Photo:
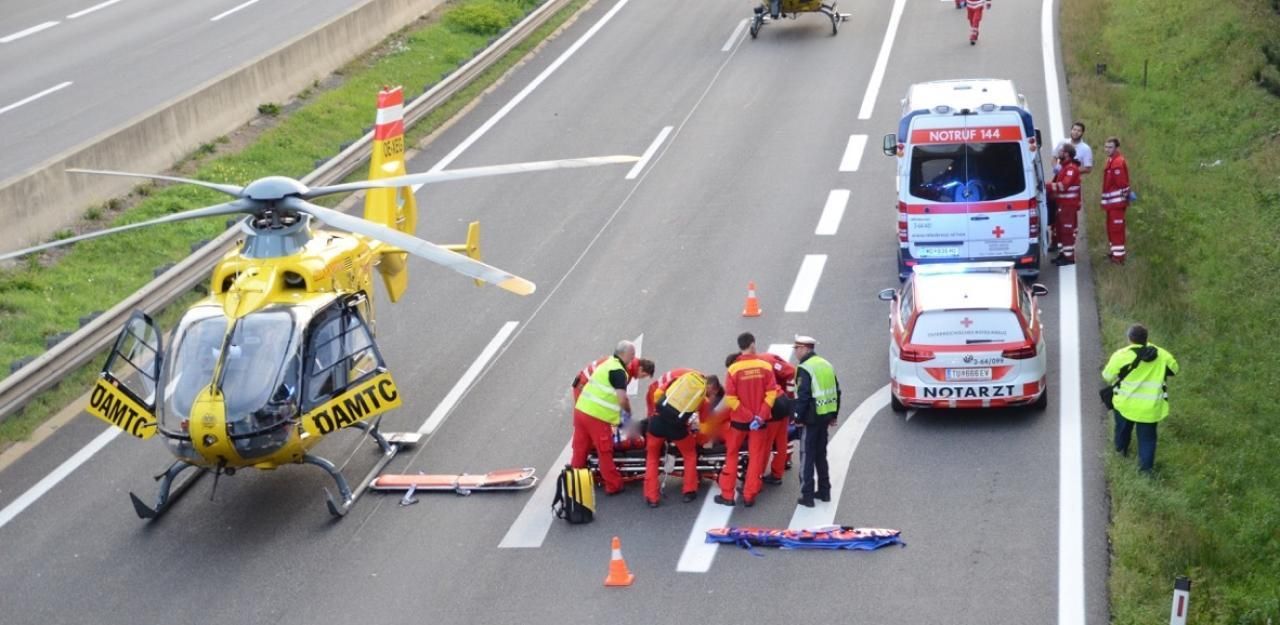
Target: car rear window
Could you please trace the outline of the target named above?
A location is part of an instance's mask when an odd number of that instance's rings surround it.
[[[909,341],[914,344],[947,346],[1024,341],[1025,336],[1018,318],[1012,310],[956,310],[952,311],[932,311],[922,313],[917,319]]]

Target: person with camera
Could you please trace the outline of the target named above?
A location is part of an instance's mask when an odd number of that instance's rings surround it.
[[[1115,425],[1114,443],[1116,451],[1127,456],[1132,430],[1137,429],[1139,470],[1147,475],[1152,471],[1157,443],[1157,424],[1168,416],[1167,379],[1179,373],[1179,364],[1171,353],[1148,342],[1148,329],[1140,324],[1133,324],[1127,331],[1129,345],[1114,352],[1102,372],[1103,381],[1109,386],[1103,389],[1103,401],[1114,411]]]

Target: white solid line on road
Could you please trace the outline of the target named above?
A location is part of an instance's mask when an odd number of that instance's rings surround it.
[[[1058,574],[1058,625],[1084,625],[1086,621],[1086,606],[1084,552],[1082,419],[1080,401],[1079,327],[1077,275],[1075,266],[1059,268],[1060,382],[1058,392],[1060,428]],[[1064,138],[1063,118],[1056,53],[1057,43],[1054,34],[1054,0],[1043,0],[1041,8],[1041,40],[1052,146]]]
[[[691,530],[676,567],[677,572],[687,572],[706,573],[710,569],[717,551],[718,543],[706,543],[706,532],[710,529],[727,526],[733,510],[731,507],[715,503],[714,499],[720,492],[719,486],[713,483],[704,498],[702,506]]]
[[[526,86],[517,95],[436,164],[430,171],[435,172],[442,171],[475,142],[502,119],[585,44],[627,4],[630,0],[621,0],[611,9],[595,24]]]
[[[636,351],[635,358],[641,358],[642,356],[643,338],[645,334],[641,333],[633,341]],[[638,394],[639,380],[633,377],[628,384],[627,393],[630,396],[634,396]]]
[[[212,18],[210,21],[217,21],[228,15],[229,15],[249,6],[258,2],[260,0],[249,0]]]
[[[6,106],[0,109],[0,115],[47,95],[62,89],[74,83],[67,81],[26,98],[22,100]]]
[[[827,257],[824,253],[806,255],[798,272],[797,277],[784,308],[784,312],[807,312],[824,268]]]
[[[641,172],[674,128],[673,126],[666,126],[660,132],[654,140],[627,174],[624,179],[630,180],[635,179]]]
[[[793,529],[804,529],[833,524],[847,474],[855,451],[869,424],[876,414],[889,404],[890,386],[886,385],[876,391],[859,405],[842,424],[828,445],[829,472],[831,483],[831,502],[816,501],[812,509],[797,504],[788,528]]]
[[[767,351],[785,360],[790,360],[794,350],[794,347],[792,343],[786,343],[782,344],[770,344]]]
[[[433,411],[417,432],[428,435],[432,434],[443,421],[480,372],[518,325],[517,321],[509,321],[504,324],[441,402]]]
[[[554,498],[559,470],[570,462],[572,449],[570,441],[563,449],[526,504],[500,543],[498,548],[541,548],[554,520],[551,508]]]
[[[905,0],[894,0],[894,4],[884,39],[875,64],[859,113],[859,119],[870,119],[877,95],[884,77],[889,56],[905,4]]]
[[[55,26],[60,23],[57,21],[49,21],[0,38],[0,43],[8,43]]]
[[[868,139],[867,135],[856,134],[850,136],[848,143],[839,167],[839,172],[854,172],[858,171],[863,153]]]
[[[835,189],[830,192],[815,231],[815,235],[835,235],[837,232],[851,194],[849,189]]]
[[[722,52],[726,52],[730,50],[735,42],[740,38],[744,29],[748,23],[748,18],[742,18],[722,48]]]
[[[88,8],[66,16],[67,19],[75,19],[84,15],[86,15],[120,2],[122,0],[108,0]]]
[[[99,435],[88,444],[0,511],[0,527],[4,526],[15,517],[66,477],[123,431],[114,427],[111,427]]]

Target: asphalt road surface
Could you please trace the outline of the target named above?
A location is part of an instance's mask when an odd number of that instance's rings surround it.
[[[0,0],[0,65],[5,68],[0,87],[0,180],[5,180],[149,112],[234,68],[239,68],[285,42],[330,21],[359,4],[358,0],[206,0],[198,2],[175,2],[168,0],[51,0],[35,2]]]
[[[386,419],[387,430],[431,430],[428,441],[394,461],[392,472],[479,472],[511,466],[536,466],[548,486],[520,493],[419,494],[419,505],[399,508],[396,495],[370,494],[343,521],[331,521],[321,498],[329,479],[312,466],[223,477],[212,500],[207,477],[156,523],[136,519],[125,493],[150,495],[169,456],[158,441],[107,440],[102,423],[82,415],[0,475],[0,593],[5,624],[84,623],[701,623],[795,622],[1028,624],[1106,622],[1106,502],[1100,464],[1107,430],[1092,395],[1099,341],[1087,266],[1042,274],[1052,393],[1048,410],[891,413],[886,392],[887,308],[874,294],[895,284],[894,162],[878,150],[882,134],[896,130],[900,99],[912,82],[959,77],[1010,77],[1026,95],[1047,141],[1060,137],[1067,101],[1048,101],[1060,71],[1046,72],[1039,3],[1000,3],[984,20],[981,42],[970,48],[963,14],[944,0],[846,1],[839,9],[852,14],[835,38],[821,15],[767,24],[755,41],[746,36],[747,1],[602,0],[410,162],[410,171],[608,154],[653,154],[640,166],[561,171],[437,185],[423,190],[419,235],[441,243],[463,239],[466,221],[479,217],[486,261],[537,282],[538,292],[523,299],[418,262],[405,300],[379,306],[378,340],[404,395],[404,407]],[[717,373],[743,330],[755,332],[762,349],[810,333],[841,376],[845,404],[832,444],[832,466],[848,466],[833,504],[799,513],[794,472],[750,509],[715,506],[705,482],[696,502],[683,504],[671,484],[663,507],[648,509],[634,484],[620,497],[600,498],[597,520],[586,527],[553,523],[546,505],[571,432],[568,382],[582,365],[608,352],[619,338],[636,338],[661,371],[688,365]],[[861,552],[748,551],[700,544],[707,523],[782,527],[816,520],[901,530],[908,546]],[[373,447],[344,432],[320,446],[354,478],[374,463]],[[614,535],[637,579],[630,589],[602,588]],[[102,447],[50,489],[35,485],[46,478],[94,439]],[[757,284],[763,316],[740,316],[748,280]]]

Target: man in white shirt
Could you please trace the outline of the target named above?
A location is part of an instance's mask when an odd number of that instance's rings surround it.
[[[1083,136],[1085,132],[1085,125],[1081,122],[1077,121],[1072,126],[1070,132],[1070,142],[1075,147],[1076,153],[1075,159],[1079,162],[1079,167],[1081,175],[1090,173],[1092,169],[1092,151],[1089,145],[1083,141]],[[1064,141],[1055,146],[1054,154],[1059,153],[1061,146],[1067,141]],[[1055,163],[1054,172],[1056,174],[1061,166]]]

